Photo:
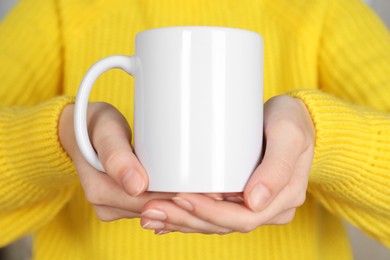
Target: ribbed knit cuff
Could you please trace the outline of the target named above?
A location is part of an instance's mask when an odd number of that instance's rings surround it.
[[[58,136],[58,122],[62,110],[66,105],[74,102],[74,98],[64,96],[55,98],[34,107],[28,108],[6,108],[0,109],[0,177],[3,186],[0,190],[0,207],[3,211],[9,207],[14,207],[13,203],[23,204],[23,202],[34,201],[38,201],[55,190],[65,187],[75,180],[77,175],[74,166],[72,162],[60,144]]]
[[[354,224],[363,228],[374,237],[389,245],[390,225],[390,179],[389,175],[390,169],[390,118],[389,114],[349,104],[319,90],[297,90],[288,93],[290,96],[301,99],[307,107],[311,115],[316,131],[315,155],[312,167],[308,189],[328,210],[349,220]]]
[[[287,93],[291,96],[298,98],[304,102],[310,113],[316,130],[316,139],[314,167],[328,159],[332,160],[325,163],[344,168],[344,174],[348,174],[349,171],[356,173],[362,171],[361,167],[369,166],[371,167],[389,165],[388,158],[390,151],[390,118],[388,114],[352,105],[325,93],[319,90],[298,90]]]

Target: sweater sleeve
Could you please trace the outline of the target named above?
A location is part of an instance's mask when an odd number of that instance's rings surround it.
[[[315,197],[331,212],[346,219],[372,237],[390,247],[390,36],[385,27],[366,5],[357,0],[336,0],[330,5],[324,25],[323,37],[320,48],[319,61],[320,90],[295,90],[288,94],[304,101],[312,117],[316,130],[315,156],[312,167],[308,190]]]
[[[71,196],[77,174],[71,161],[60,144],[57,131],[58,120],[63,107],[75,101],[73,97],[60,96],[62,76],[61,37],[59,31],[58,17],[55,6],[55,1],[29,1],[20,2],[7,18],[0,23],[0,179],[0,247],[20,237],[36,230],[51,219],[63,206]]]

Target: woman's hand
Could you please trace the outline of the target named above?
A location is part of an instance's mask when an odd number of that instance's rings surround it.
[[[107,221],[111,221],[123,218],[132,218],[139,217],[144,204],[153,199],[169,199],[174,195],[166,193],[151,193],[145,192],[148,185],[148,180],[146,172],[132,151],[130,143],[131,139],[131,131],[125,119],[119,111],[110,105],[103,103],[90,103],[88,110],[88,128],[91,141],[107,173],[100,172],[91,166],[83,157],[76,143],[73,127],[73,121],[74,105],[68,105],[62,112],[59,124],[59,133],[60,141],[66,151],[73,161],[77,170],[83,188],[85,192],[86,198],[93,206],[96,214],[100,220]]]
[[[309,174],[314,152],[315,132],[311,118],[305,106],[300,100],[287,96],[277,96],[266,102],[264,109],[265,152],[262,162],[253,173],[242,194],[224,194],[225,200],[214,199],[202,194],[178,194],[172,201],[154,200],[146,204],[143,210],[141,222],[144,228],[153,229],[159,234],[175,231],[191,233],[222,234],[233,232],[249,232],[263,225],[279,225],[291,222],[295,214],[296,209],[303,204],[305,200]]]

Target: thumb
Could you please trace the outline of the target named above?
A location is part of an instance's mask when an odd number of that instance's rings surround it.
[[[245,203],[254,211],[260,211],[266,207],[290,181],[295,169],[297,162],[306,149],[305,146],[305,137],[304,133],[294,120],[285,119],[281,120],[284,117],[279,117],[278,120],[270,120],[265,128],[266,146],[263,160],[254,172],[249,180],[244,192]]]
[[[253,211],[259,211],[263,209],[288,185],[297,165],[298,161],[304,152],[312,146],[315,134],[311,119],[304,104],[299,100],[286,96],[277,96],[267,101],[264,106],[264,131],[266,142],[266,147],[263,160],[252,175],[245,189],[244,194],[245,202]]]
[[[261,163],[254,172],[249,180],[244,192],[245,203],[253,210],[257,212],[265,208],[290,181],[291,177],[293,174],[296,163],[302,153],[298,140],[300,136],[294,136],[291,130],[293,126],[285,126],[277,127],[277,129],[285,129],[276,131],[275,129],[269,133],[266,133],[267,142],[264,157]],[[296,135],[300,135],[298,132]]]
[[[108,175],[124,188],[127,193],[132,196],[138,196],[146,190],[148,183],[147,173],[134,153],[130,144],[130,129],[124,117],[114,108],[110,106],[99,113],[99,115],[93,131],[93,139],[94,147],[96,150],[105,170]]]

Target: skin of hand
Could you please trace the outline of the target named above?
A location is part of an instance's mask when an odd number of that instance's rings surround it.
[[[155,230],[155,234],[163,234],[175,231],[187,233],[224,234],[235,232],[247,233],[263,225],[281,225],[289,223],[293,220],[297,208],[305,202],[309,175],[314,154],[315,138],[315,129],[306,107],[301,100],[284,95],[272,98],[264,104],[264,122],[265,152],[260,165],[256,168],[248,182],[243,193],[231,194],[224,194],[219,198],[198,194],[181,193],[169,200],[152,200],[144,205],[140,224],[145,228]]]
[[[90,139],[107,173],[100,172],[88,164],[82,155],[77,145],[74,133],[73,123],[74,105],[67,105],[62,112],[60,118],[58,131],[61,144],[74,163],[87,199],[93,206],[96,214],[99,219],[103,221],[111,221],[124,218],[139,218],[143,207],[148,201],[155,199],[162,201],[171,199],[174,195],[169,193],[155,193],[145,192],[148,184],[148,178],[145,170],[133,152],[130,144],[131,140],[131,131],[127,122],[120,112],[112,106],[106,103],[96,102],[98,103],[90,103],[88,109],[87,122]]]

